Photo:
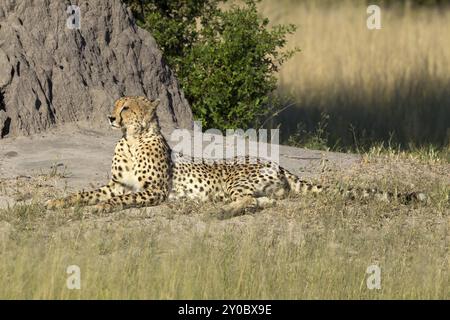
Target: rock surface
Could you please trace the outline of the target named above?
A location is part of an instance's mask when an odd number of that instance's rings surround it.
[[[166,134],[176,127],[185,128],[192,128],[192,115],[189,105],[184,97],[174,76],[164,62],[160,51],[151,35],[135,25],[131,15],[124,5],[118,0],[105,1],[101,0],[77,1],[80,11],[80,29],[72,29],[66,26],[72,12],[66,12],[70,2],[62,0],[47,1],[43,0],[0,0],[0,138],[35,133],[60,124],[82,120],[87,120],[95,126],[106,125],[106,116],[109,112],[115,99],[124,95],[144,95],[150,98],[159,98],[162,102],[158,110],[158,114],[163,130]]]

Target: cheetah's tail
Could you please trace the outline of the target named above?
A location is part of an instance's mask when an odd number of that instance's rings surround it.
[[[427,197],[424,193],[418,192],[398,193],[382,191],[376,188],[351,188],[353,187],[345,188],[333,188],[329,186],[323,186],[319,184],[314,184],[301,179],[297,176],[285,169],[281,169],[284,175],[292,192],[297,193],[305,193],[309,192],[314,193],[320,193],[325,191],[330,192],[335,192],[352,199],[374,197],[380,200],[389,201],[393,199],[397,199],[403,203],[420,202],[427,202]]]
[[[313,193],[317,193],[322,192],[324,188],[320,185],[316,185],[301,179],[287,170],[282,168],[283,169],[281,169],[286,179],[291,190],[295,193],[305,193],[309,191]]]

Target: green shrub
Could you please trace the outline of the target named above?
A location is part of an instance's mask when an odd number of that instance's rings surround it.
[[[286,35],[295,31],[294,25],[280,25],[268,28],[269,21],[258,14],[255,0],[248,0],[241,5],[233,5],[226,10],[218,6],[225,0],[188,0],[168,1],[151,0],[149,1],[127,1],[134,13],[139,25],[148,30],[152,34],[163,51],[166,60],[171,68],[175,71],[196,118],[201,121],[204,128],[217,128],[222,130],[230,128],[246,128],[250,126],[258,126],[279,106],[271,96],[276,87],[276,73],[283,62],[298,50],[281,51],[286,43]]]

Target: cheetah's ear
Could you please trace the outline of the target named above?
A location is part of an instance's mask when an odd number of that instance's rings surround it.
[[[160,99],[158,99],[151,101],[147,99],[147,102],[145,106],[146,110],[147,110],[142,122],[142,126],[145,127],[146,127],[155,120],[156,114],[156,109],[160,102]]]

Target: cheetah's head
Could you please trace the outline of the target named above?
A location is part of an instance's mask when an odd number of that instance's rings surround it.
[[[156,115],[156,109],[159,103],[159,99],[151,101],[145,97],[139,96],[126,96],[116,100],[112,113],[112,114],[107,117],[112,128],[119,129],[129,134],[138,133],[149,130],[152,127],[158,127]]]

